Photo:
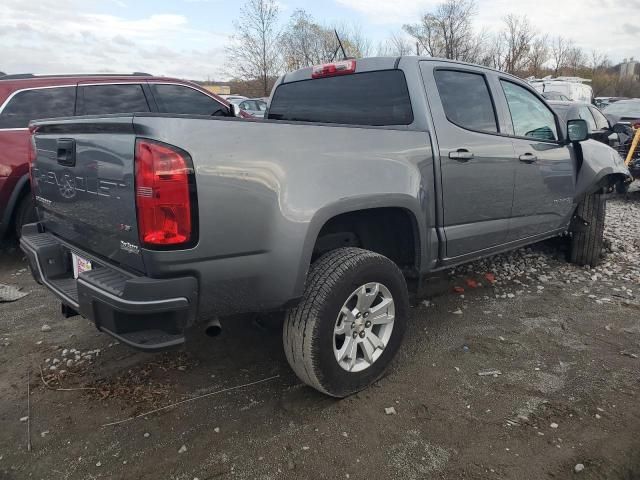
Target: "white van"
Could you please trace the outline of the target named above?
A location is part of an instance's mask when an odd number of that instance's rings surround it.
[[[529,83],[540,93],[551,92],[557,92],[564,95],[573,101],[578,101],[591,103],[593,98],[593,92],[592,87],[584,83],[592,81],[578,77],[558,77],[556,78],[546,77],[542,79],[528,79]]]

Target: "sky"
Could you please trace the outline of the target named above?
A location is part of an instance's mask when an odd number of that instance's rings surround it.
[[[66,73],[143,71],[154,74],[201,80],[226,80],[230,74],[224,48],[233,32],[233,20],[240,20],[241,0],[39,0],[30,2],[23,0],[0,0],[0,70],[9,73]],[[640,0],[477,0],[478,10],[475,26],[492,31],[500,29],[503,16],[509,13],[526,14],[538,30],[551,36],[561,35],[569,38],[586,50],[599,49],[615,62],[633,56],[640,57],[640,24],[633,17],[640,9]],[[417,22],[422,14],[437,4],[438,0],[277,0],[283,25],[296,9],[303,8],[318,21],[327,24],[338,23],[356,25],[376,46],[394,33],[400,32],[403,24]]]

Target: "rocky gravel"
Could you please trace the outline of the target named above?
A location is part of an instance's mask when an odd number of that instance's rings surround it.
[[[565,262],[566,242],[558,239],[472,263],[443,273],[446,289],[421,301],[413,308],[404,346],[389,373],[366,391],[336,402],[302,385],[291,372],[282,353],[280,333],[259,329],[251,319],[226,320],[222,336],[212,340],[199,334],[189,341],[189,351],[149,355],[133,351],[100,333],[80,317],[62,319],[49,293],[20,272],[26,265],[14,252],[0,257],[0,283],[13,286],[30,295],[0,306],[0,416],[4,429],[0,439],[0,478],[119,479],[386,479],[506,479],[571,478],[629,480],[640,478],[639,356],[640,352],[640,191],[609,201],[602,263],[596,268],[576,267]],[[32,451],[26,447],[27,424],[31,430]],[[29,410],[26,401],[27,381],[32,395]],[[271,376],[273,381],[250,385]]]
[[[574,296],[581,297],[598,304],[615,300],[631,303],[636,302],[640,283],[640,241],[637,230],[640,226],[639,208],[637,202],[627,202],[616,200],[608,202],[605,232],[605,247],[602,252],[602,262],[596,267],[580,267],[566,262],[568,239],[560,238],[457,267],[449,272],[451,281],[461,286],[454,286],[454,291],[462,291],[485,286],[493,286],[492,295],[498,299],[512,299],[521,294],[542,294],[548,286],[560,287]]]

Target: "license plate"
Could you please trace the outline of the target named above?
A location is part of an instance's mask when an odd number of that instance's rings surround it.
[[[90,261],[85,259],[74,253],[72,253],[72,261],[74,278],[78,278],[79,274],[88,271],[92,270],[92,265]]]

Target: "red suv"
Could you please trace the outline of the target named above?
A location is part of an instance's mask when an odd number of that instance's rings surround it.
[[[196,84],[177,79],[156,77],[140,73],[129,75],[94,75],[38,76],[30,74],[0,76],[0,238],[13,230],[18,237],[22,225],[31,221],[35,216],[29,182],[29,139],[28,122],[34,119],[83,115],[145,112],[231,116],[235,113],[226,101]]]

